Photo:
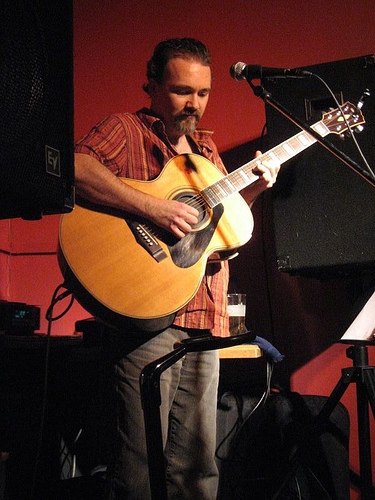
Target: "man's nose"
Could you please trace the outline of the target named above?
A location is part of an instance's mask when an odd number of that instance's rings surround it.
[[[198,109],[199,107],[199,100],[197,94],[190,94],[187,103],[188,107],[195,108],[193,109]]]

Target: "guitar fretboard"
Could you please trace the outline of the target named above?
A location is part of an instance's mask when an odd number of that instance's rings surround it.
[[[317,141],[308,132],[302,131],[283,142],[262,155],[254,159],[203,190],[201,193],[208,205],[212,208],[220,203],[229,196],[240,191],[254,182],[259,178],[253,171],[258,165],[264,161],[273,160],[281,164],[287,161],[309,147]],[[311,128],[323,137],[331,132],[322,121],[313,124]]]

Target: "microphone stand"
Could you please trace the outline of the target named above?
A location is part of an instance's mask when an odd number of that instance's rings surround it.
[[[375,179],[365,170],[361,167],[353,160],[325,139],[308,125],[295,116],[281,104],[274,99],[269,91],[267,91],[262,85],[254,85],[250,78],[247,80],[254,93],[255,96],[261,98],[264,102],[269,104],[280,113],[300,128],[310,134],[319,143],[328,150],[331,154],[335,156],[373,186],[375,187]]]

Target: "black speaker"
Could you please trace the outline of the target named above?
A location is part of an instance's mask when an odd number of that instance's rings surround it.
[[[340,161],[319,144],[315,144],[285,164],[273,189],[273,202],[275,237],[278,269],[287,273],[314,277],[341,275],[375,268],[375,189],[371,184]],[[333,91],[340,104],[349,101],[356,105],[367,88],[371,95],[365,99],[362,111],[366,121],[364,131],[355,136],[370,166],[375,170],[375,59],[372,55],[301,68],[313,73],[323,79]],[[302,79],[268,79],[261,82],[274,98],[298,118],[311,125],[321,120],[322,113],[337,107],[333,98],[319,78]],[[271,148],[297,133],[301,130],[270,105],[266,105],[268,135]],[[356,162],[362,169],[366,167],[351,138],[342,141],[338,135],[329,135],[326,139]]]
[[[0,218],[22,217],[28,219],[39,218],[43,215],[67,212],[74,207],[73,119],[73,57],[72,0],[2,0],[0,22],[0,124]]]

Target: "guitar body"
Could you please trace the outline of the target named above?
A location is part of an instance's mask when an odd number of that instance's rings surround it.
[[[90,312],[99,317],[108,316],[113,324],[113,319],[132,318],[146,330],[155,330],[163,328],[173,321],[174,314],[189,302],[197,292],[205,271],[209,255],[232,251],[243,245],[251,238],[253,223],[251,211],[241,195],[235,193],[211,209],[200,196],[201,191],[224,177],[217,167],[200,155],[187,154],[176,156],[168,162],[157,179],[150,181],[122,180],[136,189],[160,198],[177,200],[192,204],[198,202],[203,208],[199,222],[192,232],[181,240],[141,219],[126,213],[118,213],[99,207],[76,205],[72,212],[61,217],[59,232],[59,261],[61,269],[79,302]]]

